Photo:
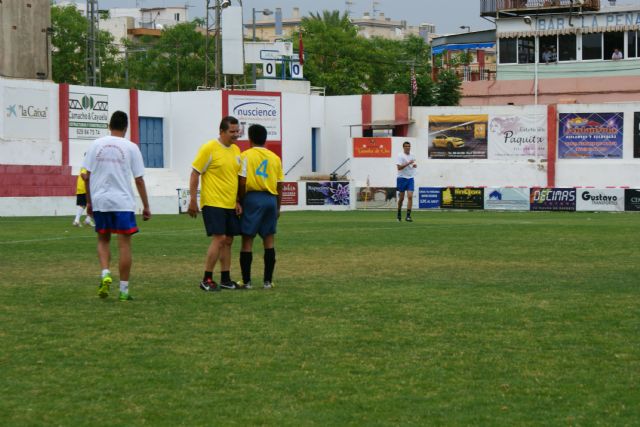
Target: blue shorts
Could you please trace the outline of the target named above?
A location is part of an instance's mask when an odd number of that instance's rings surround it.
[[[401,192],[409,191],[413,192],[414,190],[414,178],[409,178],[397,177],[397,191]]]
[[[207,236],[220,235],[234,236],[240,234],[240,224],[239,219],[234,209],[230,209],[208,206],[204,206],[201,210]]]
[[[94,211],[93,213],[95,224],[95,231],[101,234],[109,234],[109,233],[130,235],[139,232],[136,222],[134,212],[123,211],[109,212]]]
[[[262,238],[276,233],[277,219],[277,197],[271,193],[265,192],[248,192],[245,196],[243,202],[243,214],[241,220],[241,230],[243,235],[254,237],[258,233]]]

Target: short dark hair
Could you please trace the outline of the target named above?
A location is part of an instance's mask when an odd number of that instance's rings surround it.
[[[267,131],[265,127],[259,124],[254,124],[249,127],[248,132],[249,140],[255,144],[261,146],[265,144],[267,137]]]
[[[404,148],[404,145],[408,145],[411,146],[411,143],[409,141],[405,141],[402,145]]]
[[[235,117],[231,116],[227,116],[221,119],[219,130],[222,131],[226,131],[229,129],[230,125],[238,125],[239,123],[237,119]]]
[[[126,113],[122,111],[115,111],[112,115],[110,120],[109,127],[110,130],[121,131],[125,131],[128,126],[128,117]]]

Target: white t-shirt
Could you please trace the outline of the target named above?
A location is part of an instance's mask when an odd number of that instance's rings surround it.
[[[88,151],[83,165],[90,173],[90,188],[92,207],[94,211],[109,212],[121,211],[134,212],[136,205],[132,184],[132,178],[144,176],[144,165],[140,149],[132,142],[124,138],[112,136],[105,136],[94,141]]]
[[[411,161],[415,161],[416,157],[412,154],[405,154],[403,151],[398,154],[397,158],[397,162],[396,162],[398,166],[402,166]],[[398,173],[397,177],[407,178],[411,178],[415,176],[416,168],[411,165],[397,171]]]

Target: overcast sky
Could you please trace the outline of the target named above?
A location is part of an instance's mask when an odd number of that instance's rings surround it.
[[[480,0],[450,0],[446,2],[441,2],[433,0],[377,0],[375,6],[377,13],[383,12],[385,16],[395,20],[405,20],[411,25],[415,25],[425,22],[435,24],[438,33],[460,32],[459,27],[463,25],[471,26],[472,30],[489,29],[493,25],[479,17]],[[285,18],[292,16],[292,7],[299,7],[302,16],[307,15],[311,12],[326,10],[338,10],[342,12],[346,10],[346,0],[243,0],[245,22],[251,22],[251,9],[270,9],[281,8]],[[99,0],[98,5],[100,9],[107,9],[113,7],[143,7],[189,5],[189,19],[199,16],[204,16],[206,0]],[[371,0],[349,0],[353,3],[351,7],[352,17],[361,17],[365,11],[371,13],[374,5]],[[236,4],[236,0],[231,0]]]
[[[353,17],[361,17],[364,12],[372,12],[374,6],[377,11],[394,20],[405,20],[411,25],[415,25],[425,22],[436,25],[436,32],[440,34],[461,32],[460,26],[470,26],[473,31],[493,28],[493,25],[479,16],[480,0],[450,0],[441,2],[434,0],[378,0],[374,2],[370,0],[348,0],[352,3],[350,7]],[[311,12],[326,10],[346,11],[346,0],[243,0],[245,22],[251,22],[251,8],[262,9],[268,8],[272,10],[278,7],[282,9],[284,19],[291,16],[293,7],[299,7],[302,15],[307,15]],[[189,19],[204,15],[206,0],[99,0],[98,5],[100,9],[106,9],[114,7],[143,7],[189,5]],[[640,0],[618,0],[617,5],[640,5]],[[602,5],[608,4],[607,0],[601,0]],[[84,0],[74,0],[80,3]],[[232,0],[235,5],[238,0]]]

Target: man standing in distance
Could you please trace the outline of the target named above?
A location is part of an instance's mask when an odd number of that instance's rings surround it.
[[[203,279],[200,284],[200,288],[205,291],[219,291],[221,287],[228,289],[235,289],[239,286],[230,279],[231,246],[234,235],[240,234],[240,226],[238,216],[241,212],[241,207],[237,201],[238,187],[238,173],[240,169],[240,150],[235,143],[239,136],[239,124],[237,119],[228,115],[221,120],[219,130],[220,134],[219,139],[211,140],[201,146],[192,164],[192,170],[190,180],[190,201],[188,212],[191,217],[196,218],[198,213],[197,198],[198,183],[202,180],[200,203],[206,232],[212,239],[206,255]],[[221,266],[221,281],[219,286],[213,279],[213,270],[218,259]]]
[[[259,234],[263,241],[264,251],[264,268],[263,285],[264,289],[273,289],[273,273],[276,261],[274,244],[277,222],[280,214],[282,183],[284,177],[280,158],[264,146],[267,136],[267,130],[262,125],[254,124],[249,127],[248,132],[251,148],[243,153],[241,157],[241,168],[239,182],[239,197],[242,202],[243,214],[241,219],[242,245],[240,256],[243,283],[246,288],[251,288],[252,247],[255,236]]]
[[[397,155],[397,180],[398,202],[397,220],[401,222],[401,214],[405,193],[407,193],[407,208],[406,221],[412,222],[411,213],[414,188],[414,181],[415,169],[417,166],[415,156],[410,153],[411,145],[407,140],[402,146],[404,150]]]
[[[131,236],[138,231],[134,213],[136,202],[131,184],[131,177],[135,178],[135,184],[143,205],[143,221],[150,219],[151,215],[144,178],[144,164],[139,147],[125,138],[128,125],[128,118],[125,112],[117,111],[111,116],[109,127],[111,135],[100,138],[93,142],[85,158],[87,201],[87,213],[94,216],[95,229],[98,234],[98,242],[97,251],[102,270],[100,285],[98,291],[99,298],[108,298],[112,277],[109,269],[110,259],[110,244],[111,234],[118,234],[120,291],[118,300],[127,301],[132,299],[129,293],[129,279],[132,262],[131,251]]]

